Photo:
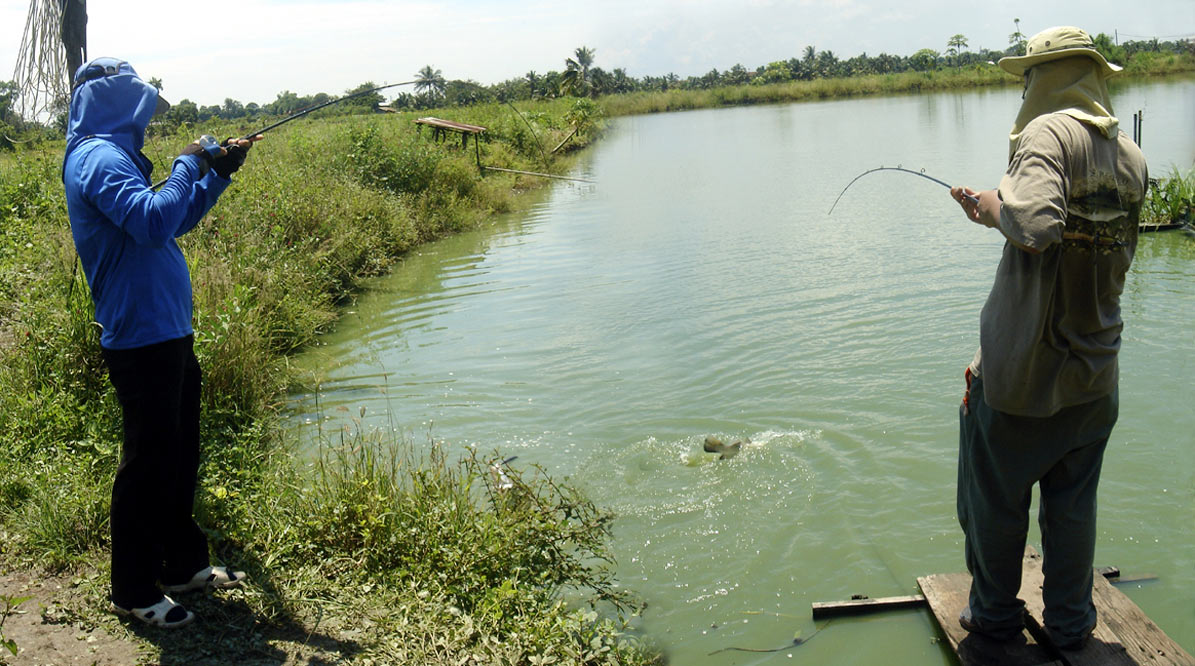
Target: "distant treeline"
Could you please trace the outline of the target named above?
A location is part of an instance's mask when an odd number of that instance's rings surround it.
[[[672,90],[696,90],[890,74],[990,66],[1003,56],[1024,53],[1025,39],[1019,29],[1009,37],[1010,46],[1002,52],[986,49],[967,51],[968,41],[962,33],[951,36],[942,52],[927,47],[907,56],[862,54],[843,60],[830,50],[819,51],[807,45],[800,56],[748,68],[738,63],[725,70],[712,69],[704,75],[681,77],[673,73],[657,76],[632,77],[622,68],[604,69],[594,65],[595,50],[582,46],[565,60],[565,70],[542,73],[528,71],[525,75],[487,86],[472,80],[450,80],[429,65],[418,71],[415,85],[387,102],[380,94],[366,95],[345,104],[333,106],[320,113],[333,115],[383,110],[417,110],[566,96],[593,97],[642,92],[660,92]],[[333,99],[328,93],[303,96],[284,90],[271,102],[263,104],[226,99],[222,105],[198,105],[185,98],[176,103],[159,123],[168,127],[205,122],[215,119],[232,120],[262,116],[284,116]],[[1094,38],[1095,44],[1108,60],[1125,66],[1129,72],[1151,73],[1160,59],[1183,59],[1195,67],[1195,40],[1169,41],[1149,40],[1118,43],[1103,32]],[[0,148],[6,143],[3,134],[33,129],[65,129],[65,112],[59,114],[51,128],[34,128],[11,112],[18,91],[13,83],[0,83]],[[345,93],[349,94],[376,87],[368,81]],[[150,82],[162,87],[160,80],[151,78]]]

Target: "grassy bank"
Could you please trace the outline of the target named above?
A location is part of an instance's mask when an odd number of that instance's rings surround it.
[[[629,93],[602,98],[603,104],[610,116],[628,115],[726,106],[807,101],[858,96],[879,95],[1003,85],[1013,82],[1010,76],[995,67],[983,66],[959,71],[945,70],[795,81],[764,85],[739,85],[700,90],[671,89],[666,91]]]
[[[519,206],[519,191],[543,185],[539,178],[478,172],[474,151],[415,132],[412,116],[399,114],[303,120],[267,136],[208,218],[181,240],[194,280],[196,347],[204,372],[202,435],[205,451],[196,513],[209,535],[216,561],[247,569],[254,584],[220,602],[201,599],[192,603],[207,619],[188,632],[169,634],[121,623],[106,612],[108,492],[120,451],[120,414],[101,361],[89,294],[76,265],[59,175],[62,144],[0,156],[0,554],[0,571],[76,572],[77,592],[55,619],[135,637],[148,661],[178,663],[253,663],[292,663],[278,654],[313,650],[330,663],[562,663],[650,663],[654,658],[624,631],[636,605],[611,579],[606,548],[610,518],[575,491],[535,470],[507,470],[508,487],[496,487],[487,452],[461,451],[444,442],[398,442],[365,433],[339,433],[316,454],[302,453],[279,432],[275,405],[291,380],[284,361],[330,325],[363,278],[384,272],[410,248]],[[508,106],[483,106],[436,115],[489,128],[481,159],[487,165],[531,171],[567,170],[569,157],[544,155],[597,112],[590,102],[562,101],[523,106],[522,118]],[[144,149],[162,174],[177,151],[198,133],[241,134],[253,127],[188,127],[176,132],[155,131]],[[592,126],[577,133],[568,146],[583,146],[596,135]]]
[[[1021,80],[992,65],[978,65],[959,69],[942,69],[922,72],[910,71],[898,73],[808,80],[764,85],[743,85],[701,89],[671,89],[663,91],[629,93],[602,97],[601,102],[608,115],[617,116],[728,106],[809,101],[852,97],[970,89],[983,87],[1021,85]],[[1138,54],[1126,69],[1123,77],[1150,77],[1195,72],[1195,56],[1181,55]]]

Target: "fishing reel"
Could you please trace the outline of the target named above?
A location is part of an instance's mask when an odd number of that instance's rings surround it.
[[[204,135],[200,136],[197,142],[207,155],[209,162],[222,156],[223,149],[219,142],[213,135]]]

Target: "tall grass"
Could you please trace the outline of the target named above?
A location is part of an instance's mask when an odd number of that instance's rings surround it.
[[[249,565],[251,575],[294,590],[296,596],[323,598],[371,618],[373,654],[405,656],[394,663],[454,663],[472,653],[475,663],[529,663],[530,657],[559,659],[564,663],[648,663],[641,645],[625,636],[624,619],[639,607],[612,579],[607,541],[612,516],[566,485],[557,483],[539,470],[511,468],[474,450],[452,451],[435,441],[419,452],[409,443],[355,430],[325,438],[318,452],[299,465],[292,459],[255,487],[240,486],[248,494],[239,520],[227,522],[226,542],[246,551],[265,555]],[[566,606],[568,599],[583,599],[607,609],[603,618],[587,609]],[[218,505],[221,486],[214,486],[204,504]],[[271,611],[286,614],[289,603],[277,603]]]
[[[1150,186],[1142,213],[1142,223],[1150,225],[1160,225],[1176,223],[1195,223],[1195,168],[1190,169],[1184,173],[1175,166],[1169,177],[1151,181]]]
[[[947,70],[924,72],[910,72],[842,78],[820,79],[763,85],[742,85],[699,90],[674,89],[654,92],[641,92],[604,97],[601,101],[609,114],[615,116],[726,106],[805,101],[835,98],[1007,85],[1017,82],[1014,78],[993,66],[978,66],[957,71]]]
[[[1145,51],[1139,51],[1132,56],[1125,65],[1125,74],[1129,76],[1138,76],[1143,75],[1158,76],[1192,71],[1195,67],[1195,60],[1190,53],[1181,55],[1177,54]]]
[[[992,65],[977,65],[957,70],[947,69],[920,72],[910,71],[897,73],[818,79],[759,85],[743,85],[701,89],[671,89],[663,91],[636,92],[602,97],[601,104],[609,116],[619,116],[729,106],[809,101],[863,96],[971,89],[982,87],[1021,85],[1021,80]],[[1195,60],[1182,56],[1138,53],[1126,70],[1126,76],[1161,76],[1193,71]]]
[[[501,494],[488,485],[486,465],[466,451],[458,461],[438,449],[418,460],[406,444],[356,437],[326,448],[311,467],[304,465],[296,442],[279,432],[276,405],[291,381],[286,356],[309,345],[336,320],[339,306],[353,296],[362,279],[384,272],[408,250],[438,237],[483,223],[489,215],[519,206],[518,191],[542,185],[540,178],[479,173],[476,152],[414,130],[412,114],[297,121],[268,135],[253,151],[214,210],[180,242],[192,272],[196,350],[204,372],[202,435],[204,451],[197,511],[218,560],[247,568],[261,585],[251,600],[257,620],[310,616],[305,607],[341,614],[347,627],[363,612],[376,619],[362,658],[402,663],[460,663],[461,655],[485,655],[484,663],[526,663],[536,654],[574,663],[648,663],[651,654],[626,638],[621,619],[635,608],[603,566],[609,519],[569,487],[535,473]],[[76,264],[59,174],[62,143],[0,156],[0,561],[61,569],[81,565],[106,569],[108,493],[121,446],[120,410],[102,364],[89,294]],[[487,107],[437,112],[440,117],[489,127],[480,150],[483,164],[532,171],[567,170],[570,157],[544,158],[538,144],[558,141],[572,130],[567,116],[575,101],[558,102]],[[253,127],[208,126],[154,133],[145,146],[160,175],[195,134],[239,135]],[[606,604],[600,617],[565,603],[566,599]],[[590,131],[573,140],[579,147],[593,138]],[[103,616],[99,595],[88,611]]]

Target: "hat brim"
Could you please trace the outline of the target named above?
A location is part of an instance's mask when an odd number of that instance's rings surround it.
[[[153,116],[158,116],[163,114],[171,108],[171,104],[160,95],[158,95],[156,105]]]
[[[1098,50],[1081,47],[1077,48],[1069,48],[1032,55],[1022,56],[1012,56],[1001,58],[997,64],[1005,71],[1017,76],[1023,76],[1026,70],[1034,66],[1042,63],[1069,57],[1084,56],[1094,60],[1101,68],[1102,72],[1105,77],[1114,75],[1122,71],[1122,67],[1108,62]]]

